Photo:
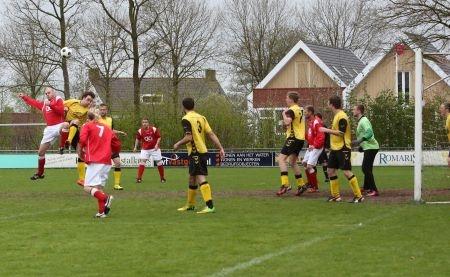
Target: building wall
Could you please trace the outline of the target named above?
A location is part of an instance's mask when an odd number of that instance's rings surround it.
[[[299,51],[285,66],[269,83],[265,88],[267,89],[280,88],[319,88],[323,87],[327,88],[332,87],[338,87],[338,85],[320,69],[313,60],[306,55],[303,51]]]
[[[384,90],[391,90],[395,92],[397,91],[396,86],[396,71],[395,73],[396,64],[394,51],[391,51],[369,74],[358,86],[353,89],[353,93],[359,98],[366,94],[374,98],[380,92]],[[414,89],[415,75],[414,70],[415,64],[414,51],[408,48],[398,59],[398,72],[405,71],[410,72],[410,98],[414,98]],[[444,81],[426,91],[425,97],[445,96],[450,99],[450,88]],[[440,77],[427,65],[423,62],[424,82],[424,88],[440,79]]]

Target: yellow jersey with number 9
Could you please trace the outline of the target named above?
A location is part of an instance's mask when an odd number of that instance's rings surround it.
[[[182,119],[182,124],[185,134],[192,134],[192,141],[186,144],[189,155],[194,154],[201,154],[209,152],[206,146],[206,142],[205,135],[213,131],[212,130],[206,118],[203,116],[193,111],[189,111]]]
[[[293,112],[294,116],[291,123],[287,128],[286,133],[286,137],[288,138],[292,138],[294,137],[299,140],[305,140],[305,127],[304,112],[303,108],[295,104],[288,108]]]
[[[111,129],[112,129],[112,118],[107,116],[105,117],[100,117],[98,120],[98,122],[103,124],[107,126]]]

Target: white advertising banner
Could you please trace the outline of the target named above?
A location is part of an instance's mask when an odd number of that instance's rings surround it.
[[[380,151],[376,156],[374,163],[374,166],[414,166],[414,151]],[[447,165],[448,151],[423,151],[423,166],[443,166]],[[358,166],[362,165],[363,158],[364,154],[360,152],[352,152],[352,157],[351,159],[352,165]]]
[[[75,154],[65,154],[61,155],[57,154],[46,154],[46,168],[75,168],[77,163],[78,156]],[[140,153],[120,153],[121,166],[124,167],[134,167],[132,168],[138,167]],[[153,161],[149,160],[146,165],[148,167],[153,167]]]

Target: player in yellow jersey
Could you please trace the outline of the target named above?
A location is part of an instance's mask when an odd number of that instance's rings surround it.
[[[443,118],[446,120],[445,127],[446,130],[449,143],[450,143],[450,102],[445,103],[441,104],[440,108],[440,112]],[[449,149],[449,154],[447,158],[448,167],[450,167],[450,151]]]
[[[77,185],[83,186],[85,177],[85,164],[81,156],[80,149],[78,144],[80,131],[81,127],[86,121],[88,112],[96,95],[92,92],[88,91],[81,96],[81,100],[77,99],[71,99],[64,101],[64,108],[66,113],[65,117],[65,121],[70,123],[69,132],[61,132],[61,140],[64,144],[67,149],[70,146],[77,151],[79,157],[78,158],[77,168],[79,177],[77,181]],[[60,154],[62,154],[64,148],[60,148]]]
[[[337,170],[340,169],[344,171],[344,174],[349,181],[350,186],[355,197],[349,203],[361,203],[364,199],[360,190],[356,176],[351,172],[351,142],[352,144],[351,135],[350,122],[348,116],[342,109],[342,99],[338,96],[333,96],[329,98],[329,106],[334,115],[331,129],[322,127],[318,130],[330,134],[330,149],[331,149],[328,162],[328,173],[330,181],[331,195],[327,201],[330,202],[338,202],[342,201],[340,194],[339,183],[337,174]]]
[[[205,138],[207,135],[219,150],[220,159],[224,159],[225,154],[224,150],[218,138],[212,130],[206,118],[194,111],[194,100],[191,98],[185,98],[182,102],[186,115],[182,119],[182,124],[185,134],[184,138],[174,144],[173,148],[176,150],[181,146],[186,144],[189,156],[189,185],[186,205],[178,209],[178,211],[195,211],[195,197],[197,189],[199,186],[203,198],[206,203],[206,208],[196,213],[200,214],[211,213],[215,212],[215,208],[213,204],[210,185],[206,179],[208,173],[207,169],[208,151]]]
[[[99,112],[100,116],[98,120],[98,122],[105,124],[107,126],[112,129],[115,134],[127,135],[126,133],[121,131],[117,130],[114,129],[113,118],[109,116],[108,115],[108,106],[103,103],[99,105]],[[112,153],[111,159],[113,160],[115,169],[114,170],[114,184],[113,189],[116,190],[123,190],[123,187],[121,185],[121,163],[120,159],[119,152],[115,152],[117,153]]]
[[[296,178],[297,188],[296,196],[299,196],[308,189],[307,188],[302,177],[300,166],[298,164],[298,157],[304,143],[305,137],[305,126],[304,112],[303,108],[298,105],[299,96],[297,92],[288,92],[285,100],[288,108],[284,110],[282,114],[283,118],[283,123],[286,128],[286,140],[279,156],[278,157],[278,161],[281,174],[281,186],[279,190],[276,194],[280,196],[288,192],[291,188],[288,176],[288,161],[293,169]]]

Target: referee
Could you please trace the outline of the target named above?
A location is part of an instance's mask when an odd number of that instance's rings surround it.
[[[373,172],[373,166],[375,157],[379,150],[379,144],[375,138],[372,126],[369,120],[364,114],[365,109],[364,105],[356,105],[353,110],[353,115],[358,121],[356,132],[357,140],[353,141],[353,145],[358,146],[360,151],[364,153],[362,168],[364,175],[364,185],[362,191],[365,192],[366,196],[379,196],[379,193],[375,183]]]

